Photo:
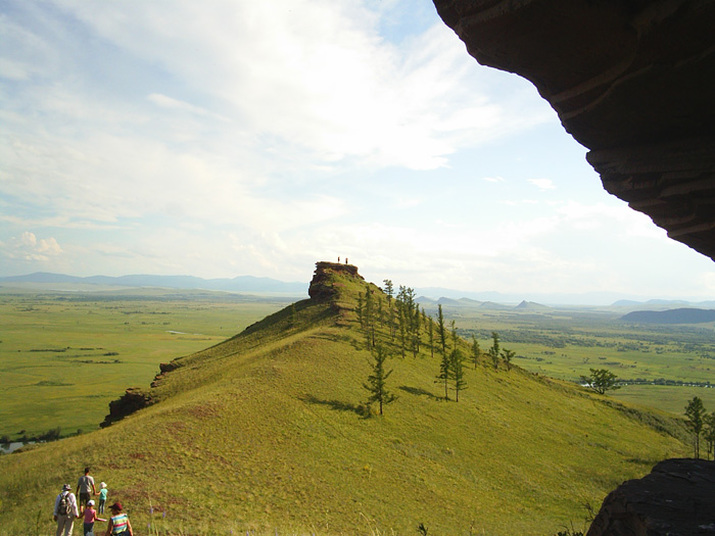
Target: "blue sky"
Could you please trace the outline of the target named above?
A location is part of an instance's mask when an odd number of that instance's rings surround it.
[[[478,65],[452,31],[440,21],[431,2],[384,0],[144,1],[0,1],[0,276],[46,271],[75,275],[184,274],[208,278],[250,275],[308,282],[317,260],[349,259],[369,281],[391,280],[400,285],[511,293],[606,292],[649,298],[715,299],[715,269],[711,260],[670,239],[646,217],[603,190],[598,176],[585,161],[586,150],[565,133],[556,115],[527,80]]]

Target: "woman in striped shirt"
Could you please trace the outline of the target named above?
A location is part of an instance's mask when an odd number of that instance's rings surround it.
[[[122,511],[123,509],[121,503],[116,502],[108,507],[111,511],[111,515],[105,535],[106,536],[133,536],[133,532],[127,514]]]

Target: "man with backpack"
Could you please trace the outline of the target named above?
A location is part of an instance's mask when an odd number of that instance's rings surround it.
[[[79,515],[76,498],[72,492],[70,484],[64,484],[61,492],[56,498],[53,515],[54,519],[57,523],[56,536],[71,536],[73,529],[74,521]]]

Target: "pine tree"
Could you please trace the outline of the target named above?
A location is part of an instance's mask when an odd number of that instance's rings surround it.
[[[454,391],[455,391],[455,400],[459,402],[459,392],[467,388],[467,384],[464,378],[464,359],[465,357],[463,353],[460,349],[455,347],[451,353],[450,359],[451,379]]]
[[[393,296],[394,288],[393,283],[390,279],[386,279],[382,282],[385,284],[384,291],[387,296],[388,305],[389,304],[390,304]]]
[[[383,407],[388,404],[396,400],[396,396],[388,391],[386,386],[386,382],[393,370],[385,371],[385,362],[388,357],[387,352],[380,343],[373,348],[372,355],[373,359],[372,366],[372,373],[368,376],[367,382],[362,385],[369,393],[366,403],[369,406],[375,403],[379,403],[379,414],[383,416]]]
[[[712,458],[715,462],[715,411],[705,417],[704,424],[704,438],[706,442],[707,448],[707,452]]]
[[[495,369],[499,368],[498,367],[500,355],[499,336],[497,332],[492,332],[492,338],[493,342],[492,347],[488,350],[488,354],[491,358]]]
[[[444,387],[444,396],[445,400],[449,400],[449,382],[452,376],[451,356],[445,352],[442,355],[440,362],[439,372],[436,378],[436,383],[441,382]]]
[[[703,430],[706,414],[704,406],[701,399],[699,397],[695,396],[688,404],[685,409],[686,423],[688,427],[694,435],[694,457],[699,459],[700,436]]]
[[[446,348],[447,344],[446,339],[446,335],[445,322],[442,309],[442,305],[440,303],[438,306],[438,312],[437,333],[441,347],[443,356],[446,355]]]
[[[501,350],[501,355],[506,365],[507,370],[510,370],[511,366],[511,361],[515,356],[515,352],[511,350],[504,348],[505,349]]]
[[[428,332],[428,339],[430,347],[430,353],[432,358],[434,358],[434,324],[430,318],[427,326]]]
[[[472,359],[474,366],[475,370],[477,369],[481,352],[478,340],[474,334],[472,334]]]
[[[421,320],[419,304],[414,303],[414,307],[412,321],[412,346],[413,356],[416,357],[419,353],[420,349],[421,335]]]

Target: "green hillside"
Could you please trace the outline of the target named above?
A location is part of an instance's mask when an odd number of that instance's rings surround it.
[[[364,307],[366,283],[344,266],[321,262],[311,287],[311,296],[270,316],[223,343],[175,361],[176,369],[162,376],[147,392],[155,403],[104,429],[0,458],[0,534],[46,534],[52,532],[51,509],[62,482],[74,484],[87,464],[96,478],[109,483],[110,499],[123,501],[137,534],[284,534],[417,534],[421,522],[431,534],[549,535],[572,523],[580,530],[588,505],[597,510],[606,494],[624,480],[645,475],[662,458],[687,455],[689,447],[674,437],[683,433],[679,425],[666,416],[647,412],[516,368],[495,370],[485,358],[466,369],[467,389],[460,393],[459,402],[443,400],[444,390],[435,379],[439,372],[438,352],[432,358],[426,329],[422,327],[420,354],[400,357],[399,333],[392,339],[387,321],[375,323],[376,340],[390,347],[388,389],[400,397],[379,416],[365,411],[367,377],[371,372],[371,355],[355,309]],[[372,284],[372,299],[388,319],[387,297]]]

